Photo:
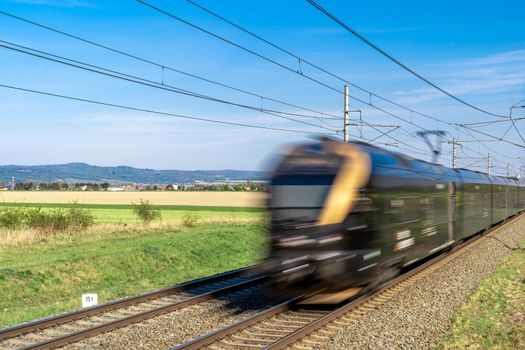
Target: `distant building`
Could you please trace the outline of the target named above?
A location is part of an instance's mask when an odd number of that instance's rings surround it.
[[[110,188],[109,186],[107,190],[110,191],[115,192],[124,191],[127,189],[124,187],[111,186]]]

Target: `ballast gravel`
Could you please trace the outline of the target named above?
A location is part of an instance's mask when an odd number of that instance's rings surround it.
[[[374,309],[370,310],[314,347],[316,349],[427,349],[438,347],[440,337],[445,335],[452,318],[484,277],[488,276],[504,256],[511,252],[510,247],[514,247],[525,235],[525,214],[505,226],[490,233],[493,238],[486,237],[472,247],[465,248],[464,252],[452,260],[448,261],[435,271],[428,275],[422,277]]]
[[[218,299],[194,305],[132,325],[125,327],[72,344],[60,349],[110,349],[114,350],[125,349],[167,349],[249,316],[264,308],[271,306],[283,301],[276,293],[269,292],[267,285],[250,288],[223,296]]]
[[[525,236],[525,214],[489,235],[496,238],[485,238],[466,248],[456,257],[447,261],[432,273],[417,278],[414,282],[371,310],[364,311],[359,318],[345,326],[341,326],[326,339],[312,346],[317,349],[428,349],[436,346],[440,337],[444,335],[452,319],[461,305],[477,286],[483,278],[489,275],[498,264],[503,256]],[[211,301],[192,306],[136,324],[78,342],[61,349],[167,349],[214,330],[245,318],[266,307],[278,304],[282,299],[276,294],[268,294],[267,287],[252,287],[242,292],[233,293],[218,300]]]

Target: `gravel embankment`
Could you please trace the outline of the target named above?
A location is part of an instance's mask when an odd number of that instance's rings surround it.
[[[503,244],[513,247],[525,236],[525,214],[504,227],[492,232],[489,236],[495,236],[498,240],[491,238],[483,238],[481,242],[472,247],[467,247],[465,251],[430,274],[417,279],[415,283],[397,293],[384,303],[371,310],[366,312],[352,323],[345,326],[314,347],[318,349],[427,349],[437,346],[440,338],[446,331],[452,319],[461,305],[477,286],[483,278],[489,275],[498,264],[503,256],[509,253],[510,249]]]
[[[123,349],[166,349],[174,346],[246,317],[262,309],[277,304],[283,300],[274,293],[267,291],[267,286],[258,286],[222,297],[218,300],[211,301],[192,306],[136,324],[132,325],[76,343],[60,349],[110,349],[114,350]]]

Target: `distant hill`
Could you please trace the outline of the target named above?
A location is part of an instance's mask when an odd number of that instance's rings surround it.
[[[29,166],[12,165],[0,166],[0,181],[7,184],[14,176],[16,182],[31,181],[29,180],[44,182],[64,181],[69,183],[88,182],[133,183],[151,184],[156,183],[191,183],[195,181],[201,181],[210,182],[230,180],[261,180],[265,178],[265,172],[234,170],[196,170],[192,171],[176,170],[163,170],[143,169],[126,166],[107,167],[101,166],[95,166],[83,163],[70,163],[66,164]]]

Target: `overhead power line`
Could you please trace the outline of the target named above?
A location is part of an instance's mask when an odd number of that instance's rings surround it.
[[[459,127],[460,126],[471,131],[481,134],[485,136],[490,137],[498,141],[504,142],[515,146],[517,147],[524,148],[525,150],[525,145],[520,144],[504,139],[500,137],[495,136],[485,132],[477,130],[468,126],[462,125],[460,123]],[[479,142],[483,144],[480,140]]]
[[[2,40],[0,40],[0,47],[1,47],[32,56],[83,70],[118,79],[175,93],[229,105],[235,106],[285,119],[303,124],[333,131],[337,131],[336,130],[319,125],[288,117],[280,114],[292,114],[292,113],[277,111],[233,102],[190,91],[166,84],[161,84],[154,81],[150,80],[98,66],[56,55],[43,51],[34,49]]]
[[[515,106],[523,102],[525,102],[525,98],[521,100],[514,104],[514,106]],[[525,106],[521,106],[524,107],[525,107]]]
[[[351,28],[334,15],[315,2],[314,0],[305,0],[310,4],[323,13],[335,22],[374,49],[393,62],[419,79],[441,92],[455,100],[469,107],[485,114],[503,118],[508,118],[508,116],[494,113],[487,111],[468,102],[454,95],[413,70],[395,58],[375,44]]]
[[[294,58],[297,59],[299,64],[306,64],[328,75],[361,91],[369,95],[403,109],[411,113],[450,125],[454,126],[452,123],[424,113],[420,112],[396,102],[365,88],[338,75],[286,49],[241,26],[213,11],[191,0],[185,0],[189,3],[195,6],[221,20],[259,40]],[[295,73],[305,76],[304,72],[300,72],[292,70]],[[182,22],[187,24],[190,22],[184,21]],[[177,20],[182,21],[177,16]],[[196,28],[200,30],[202,28]]]
[[[506,119],[496,119],[498,120],[493,120],[481,122],[465,123],[461,124],[464,125],[468,126],[479,125],[491,125],[497,123],[511,122],[511,120],[510,119],[504,120]],[[525,117],[514,117],[512,118],[514,121],[523,120],[525,119]]]
[[[513,105],[515,106],[511,106],[509,110],[509,117],[511,121],[514,128],[521,139],[524,143],[525,145],[525,140],[523,136],[517,126],[515,120],[512,116],[512,113],[513,109],[518,108],[525,108],[525,106],[521,106]]]
[[[206,118],[178,114],[142,108],[107,102],[59,94],[39,90],[31,89],[9,85],[4,84],[0,84],[0,87],[42,95],[81,102],[129,110],[154,114],[158,115],[191,120],[236,126],[270,130],[288,132],[308,134],[331,135],[335,134],[320,133],[318,132],[311,132],[300,130],[273,127],[251,124],[232,122]]]
[[[339,94],[343,94],[343,92],[338,89],[331,86],[319,80],[295,70],[279,62],[245,47],[210,31],[194,24],[179,17],[171,13],[157,7],[145,1],[141,0],[135,0],[138,2],[148,7],[173,19],[190,26],[209,35],[214,37],[235,47],[239,49],[249,53],[275,65],[280,67],[291,72],[301,75],[307,79],[313,82],[323,86]]]
[[[55,33],[80,41],[129,58],[148,64],[155,66],[163,70],[167,70],[209,83],[236,91],[265,100],[300,109],[319,114],[316,118],[327,119],[341,119],[341,116],[339,116],[324,112],[302,106],[281,100],[266,96],[240,88],[213,80],[163,64],[130,53],[77,36],[25,18],[0,10],[0,13],[11,18],[42,28]],[[324,116],[328,116],[333,118],[328,118]]]
[[[305,117],[312,117],[322,122],[325,119],[339,119],[340,117],[289,103],[284,101],[274,99],[231,86],[173,68],[129,53],[76,36],[8,13],[0,10],[0,13],[13,18],[57,33],[128,57],[159,67],[164,71],[164,69],[169,70],[211,83],[245,93],[252,96],[297,108],[298,108],[322,115],[320,116],[311,116],[295,113],[276,111],[273,112]],[[455,124],[424,114],[385,98],[331,73],[316,65],[295,55],[303,62],[345,82],[370,95],[411,112],[411,117],[413,113],[444,123],[453,127],[457,127]],[[423,127],[412,122],[412,117],[410,121],[387,111],[373,104],[371,98],[368,102],[350,95],[349,97],[357,101],[419,128],[426,131]],[[408,136],[415,138],[412,134],[406,131],[402,128],[395,128],[387,133],[401,131],[406,132]],[[185,21],[182,22],[195,27],[211,35],[217,36],[212,33]],[[338,89],[330,86],[321,82],[319,83],[338,93],[343,93]],[[290,68],[275,62],[284,68],[298,74],[300,73]],[[302,76],[315,82],[318,80],[312,78],[301,72]],[[240,47],[244,50],[260,57],[262,56],[248,49]],[[240,46],[226,39],[218,37],[223,40],[235,46]],[[248,106],[260,112],[262,112],[260,107]],[[263,113],[274,115],[270,110],[265,110]],[[158,85],[167,86],[163,83],[151,82]],[[382,131],[375,129],[380,133],[380,137],[384,136]],[[363,137],[352,135],[352,137],[360,138],[366,141]],[[274,63],[272,60],[262,57],[262,58]],[[322,116],[332,116],[335,118],[327,118]],[[188,91],[177,88],[174,88],[180,91]],[[190,92],[197,97],[198,93]],[[201,95],[201,98],[210,96]],[[336,130],[324,128],[328,130],[334,131]],[[418,149],[412,146],[408,146],[414,149]],[[392,138],[389,134],[385,136]],[[181,20],[178,17],[173,19]],[[284,116],[277,115],[279,118]],[[312,126],[319,127],[317,124]],[[378,127],[387,127],[378,125]],[[393,147],[399,147],[394,144]],[[137,0],[142,3],[146,2]],[[294,55],[290,51],[289,54]],[[459,131],[462,129],[455,129]],[[173,17],[173,15],[167,14]],[[478,152],[471,150],[476,153]]]
[[[274,114],[282,112],[274,111],[262,110],[257,107],[242,105],[195,93],[190,91],[177,88],[166,84],[162,84],[149,80],[102,67],[56,55],[43,51],[34,49],[6,41],[0,39],[0,47],[13,50],[22,53],[54,62],[100,74],[111,77],[135,83],[195,97],[202,98],[217,102],[225,103],[254,110],[301,123],[307,125],[337,132],[333,135],[338,135],[337,130],[328,128],[322,125],[321,126],[314,124],[296,120],[291,118]],[[379,132],[382,136],[386,136],[412,149],[416,150],[420,154],[424,154],[422,150],[409,144],[405,143],[387,134],[391,132],[384,133],[377,127],[385,127],[390,128],[390,125],[375,125],[362,121],[360,121]],[[350,136],[368,141],[361,137],[354,135]],[[7,45],[16,46],[11,47]]]
[[[230,104],[241,107],[247,108],[256,111],[262,111],[257,108],[238,104],[223,100],[218,99],[170,86],[165,84],[161,85],[153,81],[97,66],[74,60],[69,59],[65,57],[34,49],[2,40],[0,40],[0,47],[2,47],[43,59],[88,71],[123,80],[164,90],[194,97],[203,98],[212,101]],[[282,116],[263,110],[262,113],[268,113],[275,116],[302,123],[303,124],[336,132],[332,135],[338,135],[337,130],[298,120]],[[417,151],[422,152],[422,150],[409,144],[403,142],[387,134],[390,132],[384,133],[372,124],[362,121],[383,135],[392,139],[397,142],[405,145]],[[358,136],[353,135],[351,136],[359,138]],[[7,45],[13,45],[13,48]]]
[[[475,140],[479,142],[480,145],[484,147],[492,154],[496,154],[502,157],[507,158],[512,158],[494,150],[489,147],[484,143],[481,142],[480,139],[475,136],[471,131],[471,130],[475,131],[473,129],[469,128],[465,128],[465,129],[470,136]],[[480,152],[477,152],[467,148],[468,150],[472,151],[477,154],[482,156],[486,156],[487,155]],[[490,137],[495,137],[491,135]],[[463,148],[466,148],[464,145]]]
[[[291,72],[299,75],[311,81],[340,94],[344,94],[340,90],[306,74],[302,70],[298,71],[232,41],[197,25],[181,18],[165,10],[159,8],[143,0],[135,0],[138,2],[152,9],[184,24],[188,25],[198,30],[235,47]],[[363,88],[312,63],[302,58],[258,35],[207,9],[193,1],[187,0],[190,3],[198,7],[220,19],[228,23],[262,41],[288,54],[302,62],[306,63],[319,70],[351,85],[367,93],[371,96],[377,97],[396,106],[416,114],[426,117],[453,127],[459,132],[461,131],[456,124],[418,112],[381,96]],[[410,120],[410,121],[373,104],[371,99],[368,101],[349,95],[352,99],[412,125],[424,130],[429,130],[419,125]]]
[[[265,56],[243,46],[221,36],[181,18],[171,13],[157,7],[143,0],[135,0],[138,2],[148,7],[173,19],[190,26],[196,29],[214,37],[235,47],[258,57],[293,73],[298,74],[306,78],[339,94],[344,94],[339,89],[329,85],[303,73],[301,73],[285,65]],[[349,97],[358,102],[362,103],[382,112],[413,125],[418,125],[414,123],[385,110],[375,105],[370,101],[365,101],[355,96],[349,95]],[[424,127],[418,126],[420,129],[426,130]],[[453,126],[456,126],[451,123],[445,122]],[[392,138],[389,134],[388,137]]]

